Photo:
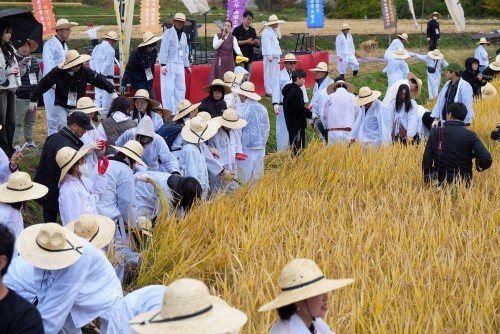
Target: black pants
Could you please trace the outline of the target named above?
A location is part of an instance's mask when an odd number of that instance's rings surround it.
[[[297,156],[300,152],[305,146],[305,129],[303,128],[301,129],[290,129],[288,130],[289,134],[289,144],[292,150],[292,156]]]
[[[9,89],[0,89],[0,125],[3,127],[0,131],[0,148],[3,149],[7,156],[10,158],[14,151],[13,146],[13,139],[15,130],[16,120],[16,97],[15,93]]]
[[[437,44],[438,38],[430,38],[429,43],[429,51],[433,51],[434,50],[437,48]]]
[[[57,211],[52,210],[45,207],[43,207],[43,219],[44,223],[55,222],[56,222],[57,218],[57,216],[59,212]]]

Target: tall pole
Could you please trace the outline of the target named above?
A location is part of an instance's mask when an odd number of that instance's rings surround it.
[[[420,37],[422,40],[422,35],[423,31],[422,33],[423,22],[424,12],[425,4],[425,0],[422,0],[422,5],[421,20],[420,29],[421,27],[420,32]],[[420,44],[420,55],[422,52],[422,42],[418,43]]]

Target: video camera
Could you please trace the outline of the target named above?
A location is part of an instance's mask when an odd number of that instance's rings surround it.
[[[493,80],[493,76],[489,75],[485,75],[483,74],[482,76],[485,81],[489,82]]]
[[[496,130],[492,131],[490,135],[490,138],[493,140],[499,140],[500,136],[500,125],[497,125]]]

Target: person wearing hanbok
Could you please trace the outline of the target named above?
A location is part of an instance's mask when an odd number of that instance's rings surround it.
[[[153,122],[155,132],[163,125],[163,118],[158,113],[154,111],[154,108],[159,106],[161,104],[155,100],[150,98],[150,95],[147,90],[139,89],[141,90],[136,91],[134,97],[129,99],[135,107],[131,111],[131,119],[139,123],[145,116],[149,116]]]
[[[235,37],[231,34],[232,26],[232,21],[226,20],[223,24],[223,28],[221,32],[214,35],[213,41],[214,55],[208,80],[209,85],[215,79],[223,79],[224,73],[231,71],[235,68],[235,61],[233,51],[238,56],[243,56]]]
[[[392,53],[392,58],[388,60],[387,67],[383,70],[387,74],[388,80],[388,88],[398,80],[406,79],[408,75],[409,71],[409,67],[405,60],[409,57],[409,54],[402,49],[398,49]]]
[[[400,142],[405,144],[418,143],[420,139],[418,136],[418,107],[416,102],[411,98],[410,89],[408,85],[403,84],[399,88],[395,99],[389,104],[389,111],[392,115],[392,131],[391,136],[394,142]]]
[[[409,52],[405,49],[404,44],[408,41],[408,37],[407,33],[397,34],[397,38],[394,39],[386,50],[384,54],[384,59],[387,61],[391,59],[392,57],[392,53],[393,51],[397,51],[398,49],[402,49],[406,52]]]
[[[428,51],[427,55],[412,54],[412,57],[425,62],[427,66],[427,70],[428,88],[429,95],[428,100],[431,100],[438,95],[439,88],[443,71],[449,64],[444,58],[444,55],[437,48],[432,51]]]
[[[228,71],[224,73],[224,79],[223,77],[224,84],[228,86],[230,89],[237,88],[238,88],[242,81],[245,75],[245,74],[241,73],[237,75],[233,72],[232,71]],[[237,102],[238,98],[237,94],[233,91],[231,90],[229,93],[224,95],[224,100],[226,103],[226,107],[229,108],[236,110],[237,108]],[[238,66],[238,68],[242,68],[240,67]]]
[[[488,67],[489,63],[489,58],[488,53],[484,46],[489,44],[491,43],[486,40],[486,38],[482,37],[478,43],[475,43],[479,45],[476,49],[474,53],[474,58],[478,59],[479,61],[479,71],[481,72]]]
[[[347,72],[348,66],[352,66],[351,67],[353,71],[353,76],[357,76],[359,68],[359,63],[356,58],[355,52],[355,48],[352,36],[349,32],[351,28],[348,23],[344,23],[341,28],[341,33],[337,35],[335,45],[338,58],[338,62],[337,69],[339,73],[340,77],[344,78],[345,73]]]
[[[313,88],[313,95],[311,99],[310,108],[311,112],[319,116],[318,117],[317,126],[321,134],[324,141],[328,141],[328,134],[323,125],[321,121],[324,112],[323,110],[324,104],[327,98],[326,88],[335,81],[328,76],[328,64],[324,62],[319,62],[315,68],[308,70],[314,73],[315,77],[315,84]]]
[[[273,87],[279,83],[279,72],[280,70],[278,62],[282,53],[279,42],[281,38],[281,33],[278,25],[286,22],[282,20],[279,20],[275,14],[269,16],[269,20],[265,23],[262,32],[261,41],[263,61],[263,77],[266,94],[272,97]]]

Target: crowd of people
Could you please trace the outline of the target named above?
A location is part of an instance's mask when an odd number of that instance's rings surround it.
[[[398,34],[384,54],[388,84],[384,99],[380,100],[382,92],[366,87],[357,88],[344,77],[350,65],[354,77],[360,74],[349,24],[343,24],[336,39],[338,77],[332,78],[328,63],[320,62],[310,69],[295,68],[300,61],[292,53],[282,56],[279,25],[286,23],[273,14],[265,24],[260,41],[252,25],[253,12],[245,11],[241,25],[232,30],[230,21],[224,22],[222,31],[213,37],[215,53],[208,84],[202,89],[207,95],[202,101],[187,101],[184,73],[190,67],[185,26],[191,24],[182,13],[177,13],[161,37],[146,31],[140,44],[131,54],[122,78],[120,92],[125,92],[129,83],[135,92],[132,97],[118,96],[113,85],[114,65],[114,46],[119,39],[115,32],[109,30],[90,56],[68,48],[66,41],[76,23],[60,18],[55,27],[56,34],[43,47],[43,74],[33,53],[38,47],[34,40],[12,41],[12,27],[0,20],[0,241],[0,319],[10,333],[79,333],[81,328],[100,318],[100,333],[126,333],[187,332],[226,333],[238,331],[246,322],[247,316],[211,294],[204,283],[194,279],[178,279],[169,286],[149,286],[123,296],[122,285],[132,267],[141,266],[140,252],[152,236],[160,212],[182,216],[196,204],[256,182],[264,173],[264,159],[271,126],[267,108],[263,105],[250,76],[254,48],[262,47],[265,91],[271,99],[275,116],[277,151],[289,151],[297,160],[306,145],[305,131],[309,123],[318,130],[324,143],[382,147],[390,144],[417,145],[427,136],[422,169],[426,179],[451,183],[458,179],[470,185],[474,158],[478,172],[490,168],[493,159],[479,138],[467,126],[474,120],[473,100],[496,92],[485,93],[489,78],[497,76],[500,70],[500,56],[490,64],[481,39],[475,56],[466,60],[464,69],[457,63],[448,64],[436,46],[439,39],[438,12],[433,14],[428,26],[429,53],[420,55],[407,51],[404,46],[409,37],[406,33]],[[279,318],[270,333],[330,333],[328,325],[321,320],[327,309],[327,293],[352,283],[352,279],[328,280],[312,260],[296,259],[283,268],[280,283],[282,293],[259,311],[277,309]],[[43,146],[34,178],[18,169],[25,149],[37,149],[33,135],[38,100],[43,96],[46,111],[48,136]],[[434,108],[428,111],[415,100],[421,95],[423,81],[410,72],[406,59],[411,57],[427,63],[428,100],[438,98]],[[22,212],[28,200],[35,200],[43,209],[43,223],[24,228]],[[156,58],[160,63],[161,103],[157,100],[153,87]],[[315,75],[315,84],[310,98],[305,88],[306,75]],[[87,84],[95,86],[95,100],[85,96]],[[439,93],[443,71],[447,80]],[[103,120],[95,122],[97,112]],[[21,130],[25,143],[21,148]]]

